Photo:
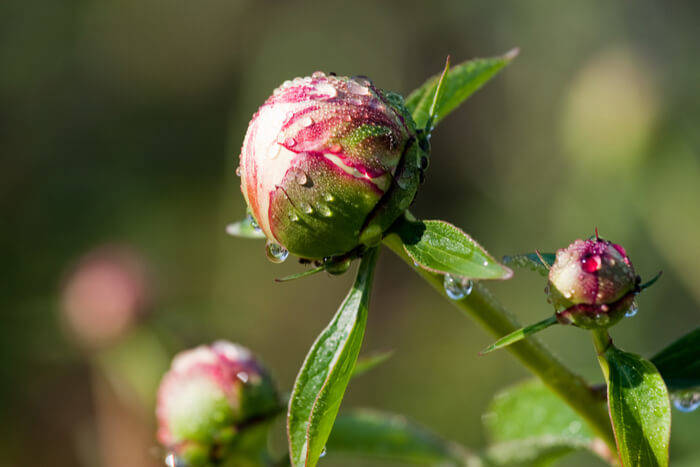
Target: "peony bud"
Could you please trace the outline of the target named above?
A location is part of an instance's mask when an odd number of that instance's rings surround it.
[[[62,293],[62,310],[65,321],[73,335],[86,347],[99,347],[114,343],[132,327],[144,311],[148,302],[148,280],[145,267],[139,256],[128,247],[108,245],[97,248],[83,257],[68,277]]]
[[[224,341],[219,341],[210,346],[201,346],[178,354],[173,360],[171,368],[163,378],[158,393],[156,412],[159,426],[157,435],[159,442],[190,466],[205,465],[225,458],[246,425],[274,414],[281,406],[272,381],[267,372],[246,348]]]
[[[250,211],[269,241],[302,258],[317,259],[347,254],[360,245],[372,245],[379,242],[383,233],[409,205],[415,196],[422,167],[427,166],[427,141],[421,136],[423,150],[418,142],[415,126],[400,95],[380,90],[367,79],[329,76],[317,71],[312,76],[288,81],[274,91],[253,117],[247,130],[240,156],[241,187]]]
[[[549,300],[556,308],[559,321],[565,323],[571,323],[584,328],[607,327],[618,322],[633,305],[635,295],[639,290],[639,279],[623,247],[597,237],[587,240],[577,240],[566,248],[557,251],[556,259],[549,272],[549,283],[548,288]]]

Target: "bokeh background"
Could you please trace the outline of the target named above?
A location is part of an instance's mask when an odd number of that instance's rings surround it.
[[[700,323],[700,131],[698,23],[700,4],[692,1],[581,2],[371,1],[156,0],[48,1],[0,1],[0,380],[0,465],[155,466],[163,459],[154,439],[154,389],[174,352],[223,337],[253,348],[274,372],[282,389],[288,390],[310,344],[332,316],[353,276],[318,276],[290,284],[273,284],[273,278],[301,270],[293,260],[277,266],[266,261],[262,243],[226,237],[225,225],[246,215],[234,169],[249,117],[279,82],[317,70],[369,75],[379,86],[406,94],[440,69],[448,53],[455,62],[522,48],[515,62],[439,126],[433,138],[433,164],[413,210],[420,217],[447,219],[463,227],[496,255],[558,248],[599,228],[601,235],[624,245],[644,278],[663,268],[661,281],[639,298],[640,313],[612,331],[619,346],[648,356]],[[485,444],[480,414],[498,389],[529,376],[505,351],[481,359],[475,354],[493,339],[443,301],[387,251],[380,260],[364,350],[396,349],[391,361],[352,383],[343,406],[368,406],[401,413],[475,449]],[[100,268],[86,300],[108,304],[101,319],[73,319],[67,278],[83,265],[99,262],[114,257],[134,273],[128,279]],[[550,314],[539,275],[519,271],[512,281],[492,285],[498,297],[526,323]],[[596,382],[601,380],[588,335],[578,329],[555,328],[541,336],[568,364]],[[678,465],[699,465],[700,414],[674,412],[672,455]],[[594,458],[583,455],[566,460],[565,465],[598,465]],[[324,465],[361,465],[329,454]],[[120,319],[121,310],[136,310],[138,315]]]

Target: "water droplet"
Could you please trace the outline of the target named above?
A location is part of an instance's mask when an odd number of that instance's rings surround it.
[[[317,208],[321,215],[328,217],[332,216],[332,212],[328,206],[322,203],[317,203]]]
[[[568,429],[571,434],[575,434],[579,432],[582,426],[580,421],[573,421],[569,424]]]
[[[324,200],[328,202],[333,202],[335,199],[333,195],[329,193],[325,193],[323,196]]]
[[[357,95],[365,95],[369,94],[369,88],[353,80],[349,80],[347,83],[347,88],[350,93]]]
[[[307,214],[311,214],[313,211],[313,209],[311,205],[303,201],[299,203],[299,207],[303,212]]]
[[[290,211],[288,215],[289,219],[293,222],[297,222],[299,220],[299,216],[294,211]]]
[[[186,464],[184,460],[175,454],[174,453],[170,453],[166,455],[164,462],[167,467],[186,467]]]
[[[336,97],[338,93],[337,90],[332,84],[324,82],[321,82],[316,88],[318,92],[328,97],[328,98],[332,98]]]
[[[240,166],[238,166],[235,171],[236,175],[236,176],[240,177],[242,173],[242,170]]]
[[[247,215],[247,220],[255,232],[260,233],[261,229],[254,217],[250,214]]]
[[[325,78],[325,73],[321,71],[316,71],[312,73],[311,77],[315,79],[320,79]]]
[[[329,149],[330,152],[336,154],[341,152],[343,148],[342,147],[340,144],[333,144]]]
[[[307,116],[308,117],[304,117],[300,122],[301,126],[305,128],[310,126],[313,125],[314,121],[312,118]]]
[[[307,174],[303,171],[302,170],[298,170],[295,175],[295,179],[298,184],[304,186],[309,186],[311,185],[311,181]]]
[[[249,377],[248,373],[244,372],[238,372],[236,375],[237,379],[238,379],[244,383],[247,383],[249,379]]]
[[[489,262],[487,261],[483,261],[483,266],[485,266],[485,267],[489,265]]]
[[[290,148],[293,147],[297,144],[297,141],[292,137],[288,137],[290,138],[286,138],[284,145]]]
[[[289,252],[279,244],[272,242],[268,242],[266,245],[266,253],[269,260],[274,263],[282,263],[287,259]]]
[[[633,301],[630,307],[625,314],[625,317],[631,317],[635,316],[638,312],[638,306],[636,302],[637,301]]]
[[[415,261],[413,262],[413,266],[417,268],[419,267],[419,263]]]
[[[455,277],[449,274],[445,274],[443,283],[445,291],[449,298],[455,300],[459,300],[470,294],[473,287],[473,283],[471,280]]]
[[[700,407],[700,392],[693,390],[686,391],[678,392],[671,394],[671,398],[676,409],[682,412],[692,412]]]
[[[322,450],[322,452],[321,452],[319,457],[321,458],[325,456],[326,456],[327,452],[327,450],[325,446],[324,446]]]

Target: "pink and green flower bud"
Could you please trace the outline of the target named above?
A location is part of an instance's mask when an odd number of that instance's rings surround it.
[[[634,297],[639,290],[639,279],[623,247],[608,241],[596,237],[588,240],[577,240],[566,248],[557,251],[556,259],[549,272],[549,283],[548,288],[549,300],[555,307],[560,322],[586,328],[608,327],[618,322],[633,305]]]
[[[268,240],[303,258],[318,259],[347,254],[360,245],[370,245],[379,242],[383,233],[409,205],[414,198],[420,178],[421,162],[427,155],[420,147],[412,118],[404,106],[401,96],[378,89],[368,79],[329,76],[317,71],[312,76],[288,81],[274,91],[253,117],[249,125],[241,151],[239,172],[241,177],[241,188],[251,213]]]
[[[280,402],[274,385],[268,373],[246,348],[224,341],[219,341],[210,346],[202,346],[182,352],[174,358],[170,369],[163,378],[158,393],[156,414],[158,421],[158,441],[185,463],[192,466],[209,465],[226,458],[246,427],[271,416],[279,410]]]

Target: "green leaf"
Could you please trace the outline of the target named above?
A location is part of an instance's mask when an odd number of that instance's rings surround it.
[[[370,410],[353,410],[355,411],[339,415],[327,444],[327,451],[329,456],[340,454],[380,459],[388,461],[433,465],[469,465],[469,455],[464,448],[453,442],[445,440],[423,427],[412,423],[402,416]]]
[[[393,350],[390,351],[380,352],[372,354],[365,356],[359,357],[356,363],[352,374],[352,378],[357,377],[373,369],[383,363],[391,357],[393,356],[394,352]]]
[[[496,466],[543,466],[548,465],[570,453],[580,450],[590,449],[590,443],[569,439],[565,439],[555,436],[543,436],[499,443],[489,446],[483,454],[487,465]]]
[[[437,114],[438,107],[444,93],[444,82],[450,67],[450,58],[448,55],[445,65],[444,69],[437,82],[432,102],[428,114],[428,119],[425,127],[426,131],[430,132],[433,122],[438,115]]]
[[[356,363],[362,342],[367,319],[368,305],[372,279],[378,253],[377,248],[368,250],[362,259],[354,285],[326,329],[321,333],[311,348],[296,379],[289,405],[287,423],[291,459],[294,466],[315,466],[322,453],[331,430],[344,394]]]
[[[608,387],[608,405],[620,457],[623,467],[642,466],[646,467],[667,466],[671,416],[669,396],[664,381],[654,365],[641,357],[618,349],[610,342],[603,355],[599,356]]]
[[[537,323],[519,329],[501,338],[480,352],[480,355],[484,355],[493,351],[507,346],[519,341],[532,334],[536,333],[553,325],[558,323],[555,315]]]
[[[464,62],[452,68],[446,77],[443,86],[442,95],[435,109],[436,115],[433,123],[436,124],[457,107],[517,56],[519,50],[515,49],[502,56],[493,58],[481,59],[476,59]],[[430,110],[439,80],[440,75],[435,75],[429,79],[422,85],[411,93],[406,100],[406,106],[412,114],[417,128],[424,128],[429,119]]]
[[[577,415],[571,408],[552,392],[539,380],[528,380],[510,387],[495,396],[483,418],[487,434],[491,442],[485,456],[489,462],[498,465],[525,464],[529,465],[538,464],[560,457],[569,452],[586,449],[593,452],[595,436],[584,420]]]
[[[422,268],[435,273],[458,276],[468,279],[509,279],[512,275],[512,271],[499,263],[475,241],[460,229],[446,222],[437,220],[413,221],[404,218],[395,225],[395,229],[402,241],[405,250],[414,263]]]
[[[503,263],[510,266],[528,269],[544,276],[548,276],[549,270],[554,263],[556,255],[552,253],[531,253],[527,254],[522,254],[503,257]]]
[[[251,217],[246,217],[246,219],[227,225],[226,231],[229,235],[242,238],[257,239],[264,239],[265,235],[254,222]]]
[[[670,391],[674,391],[700,387],[700,327],[699,327],[679,339],[652,357],[651,361],[656,367]]]

